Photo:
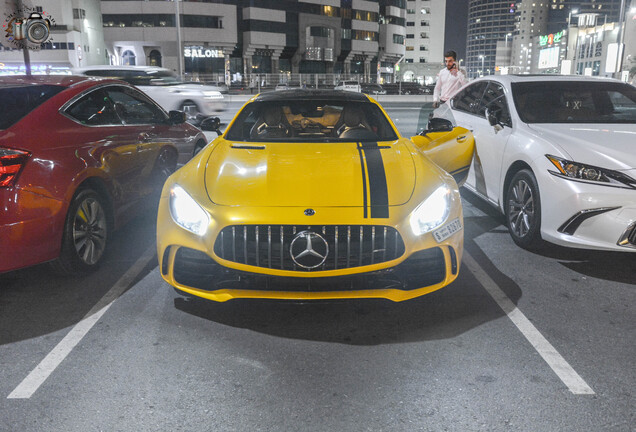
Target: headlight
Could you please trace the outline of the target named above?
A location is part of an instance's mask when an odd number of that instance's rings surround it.
[[[216,91],[203,91],[203,94],[205,98],[210,99],[223,99],[223,95],[220,92]]]
[[[412,230],[415,235],[421,235],[430,231],[438,227],[445,221],[449,214],[450,210],[450,204],[449,200],[450,190],[445,186],[440,186],[424,201],[418,206],[412,214],[410,219],[410,223]]]
[[[170,191],[170,209],[172,218],[178,225],[191,232],[200,236],[204,235],[210,222],[210,219],[206,211],[202,209],[196,201],[180,186],[174,185]]]
[[[552,174],[574,180],[579,180],[597,183],[603,183],[616,186],[636,188],[636,180],[620,172],[581,163],[571,161],[550,155],[545,155],[558,170],[558,172],[548,171]]]

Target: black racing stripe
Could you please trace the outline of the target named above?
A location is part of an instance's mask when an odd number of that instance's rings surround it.
[[[368,218],[367,207],[367,194],[366,177],[364,157],[363,156],[361,147],[358,144],[358,148],[361,165],[362,175],[362,182],[363,198],[364,218]]]
[[[463,167],[450,173],[458,184],[461,183],[467,178],[470,166],[470,165]]]
[[[366,143],[362,148],[365,156],[369,178],[369,189],[371,214],[371,218],[389,218],[389,207],[388,190],[385,170],[381,152],[377,144]]]
[[[468,165],[458,169],[451,172],[450,173],[451,175],[455,175],[460,173],[461,172],[470,168],[470,165]]]

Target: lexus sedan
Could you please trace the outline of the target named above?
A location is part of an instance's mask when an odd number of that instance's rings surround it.
[[[125,82],[74,76],[0,77],[0,213],[0,273],[44,262],[51,261],[55,269],[63,273],[78,273],[92,270],[99,264],[107,247],[112,230],[121,224],[143,205],[156,199],[166,178],[176,169],[179,147],[187,146],[191,153],[195,143],[204,139],[201,131],[186,123],[183,112],[174,111],[167,113],[144,94]]]
[[[540,245],[543,240],[565,246],[592,249],[636,252],[636,87],[613,80],[578,76],[519,76],[505,75],[475,80],[459,91],[452,99],[437,110],[436,114],[472,131],[475,138],[475,157],[465,186],[495,206],[506,215],[511,237],[520,246],[530,248]]]
[[[157,225],[157,246],[162,278],[182,292],[220,302],[236,298],[261,298],[303,300],[357,298],[382,298],[400,302],[443,288],[457,278],[463,250],[463,216],[457,182],[465,178],[473,153],[472,135],[463,128],[453,128],[449,121],[431,122],[427,131],[410,139],[401,136],[384,110],[365,94],[343,91],[294,90],[265,93],[252,98],[237,114],[225,131],[166,181],[160,201]]]

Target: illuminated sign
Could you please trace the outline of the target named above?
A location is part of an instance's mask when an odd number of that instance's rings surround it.
[[[184,57],[197,58],[223,58],[224,55],[222,50],[211,49],[207,49],[195,47],[191,47],[187,48],[184,48]]]
[[[558,67],[559,61],[560,48],[557,46],[553,47],[540,50],[539,55],[539,63],[538,65],[539,69],[554,68]]]
[[[561,31],[561,32],[554,34],[545,35],[539,36],[539,45],[542,46],[546,46],[555,44],[560,43],[564,33],[564,31]]]

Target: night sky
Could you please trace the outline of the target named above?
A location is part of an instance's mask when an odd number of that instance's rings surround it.
[[[457,52],[457,59],[466,59],[466,49],[468,6],[469,0],[447,0],[446,5],[445,38],[444,52],[449,50],[453,50]],[[443,62],[443,59],[439,59],[439,62]]]

